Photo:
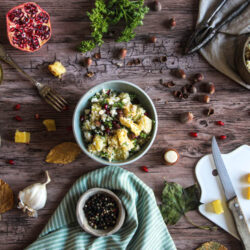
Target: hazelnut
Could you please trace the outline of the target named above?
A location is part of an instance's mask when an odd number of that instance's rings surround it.
[[[199,82],[203,80],[204,80],[204,75],[202,73],[198,73],[194,75],[194,82]]]
[[[92,62],[93,62],[91,58],[89,57],[87,58],[86,59],[85,63],[86,67],[87,67],[91,66]]]
[[[210,97],[207,95],[202,95],[204,96],[200,96],[200,101],[205,103],[209,103],[210,101]]]
[[[210,94],[214,94],[215,92],[215,88],[214,83],[210,82],[208,82],[207,84],[206,82],[205,91]]]
[[[125,48],[122,48],[119,53],[118,57],[120,58],[118,59],[124,59],[126,57],[127,51]]]
[[[100,59],[101,58],[101,54],[99,53],[95,53],[94,55],[95,59]]]
[[[174,29],[176,25],[176,21],[175,18],[171,18],[169,21],[169,25],[170,29]]]
[[[210,109],[207,109],[203,112],[208,116],[210,116],[214,114],[214,109],[212,108],[208,108]]]
[[[180,116],[180,122],[183,123],[188,123],[192,121],[194,117],[195,116],[191,113],[193,112],[184,112],[186,113],[182,113]]]
[[[189,85],[187,89],[188,91],[188,92],[193,94],[197,93],[197,88],[195,86],[191,85],[190,86]]]
[[[157,39],[155,36],[151,36],[153,37],[150,37],[149,41],[152,43],[156,43]]]
[[[164,153],[164,157],[163,155],[164,160],[167,165],[172,165],[176,164],[179,159],[179,152],[178,154],[177,150],[173,149],[167,149]]]
[[[161,11],[162,7],[160,2],[157,0],[155,0],[153,3],[152,8],[153,6],[153,10],[157,11]]]
[[[183,69],[178,68],[177,70],[176,68],[176,72],[175,72],[177,77],[184,79],[186,79],[186,75]]]

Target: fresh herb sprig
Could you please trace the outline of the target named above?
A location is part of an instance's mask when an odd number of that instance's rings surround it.
[[[134,38],[135,34],[134,30],[138,25],[143,25],[142,21],[145,15],[149,11],[149,7],[144,6],[144,0],[137,0],[133,1],[129,0],[95,0],[95,8],[90,12],[86,12],[91,22],[92,33],[91,34],[92,39],[90,40],[82,41],[79,50],[84,53],[93,50],[96,46],[100,46],[104,43],[103,39],[103,35],[108,32],[110,24],[113,26],[121,22],[124,22],[126,26],[118,38],[116,42],[127,42]]]

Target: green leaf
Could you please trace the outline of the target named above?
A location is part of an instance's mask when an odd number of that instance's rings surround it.
[[[187,212],[191,210],[195,210],[200,204],[199,199],[200,201],[200,191],[198,185],[196,184],[185,189],[180,185],[176,183],[170,182],[166,182],[165,186],[162,193],[162,204],[160,207],[161,212],[164,220],[168,225],[172,225],[176,224],[181,217],[183,215]]]
[[[0,65],[0,86],[3,80],[3,70],[1,64]]]

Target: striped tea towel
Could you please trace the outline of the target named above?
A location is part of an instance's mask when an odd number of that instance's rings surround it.
[[[121,168],[117,167],[108,166],[89,173],[79,178],[66,195],[35,242],[34,242],[25,249],[44,250],[80,249],[89,250],[99,250],[110,249],[114,250],[125,249],[138,250],[136,249],[151,250],[177,250],[169,233],[156,203],[153,191],[132,173]],[[75,212],[77,202],[82,193],[93,187],[100,187],[109,189],[116,193],[122,201],[126,212],[126,216],[124,224],[120,230],[113,235],[104,237],[95,237],[83,231],[78,224]]]

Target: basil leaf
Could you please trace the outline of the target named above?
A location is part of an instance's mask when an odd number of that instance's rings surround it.
[[[188,211],[196,209],[200,204],[199,199],[200,201],[200,191],[198,185],[196,184],[185,189],[180,185],[176,183],[170,182],[166,182],[162,194],[162,204],[160,207],[161,212],[164,220],[168,225],[172,225],[176,224],[181,217],[183,215]]]

